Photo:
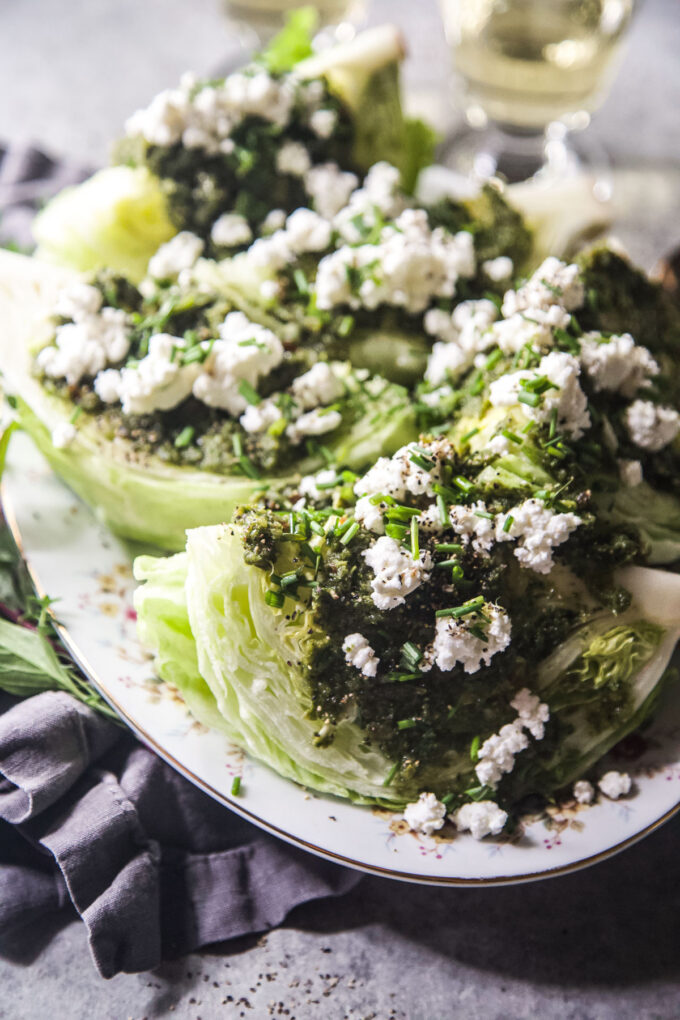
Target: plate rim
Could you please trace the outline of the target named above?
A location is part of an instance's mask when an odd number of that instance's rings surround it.
[[[420,885],[441,887],[472,888],[517,885],[558,877],[577,872],[615,856],[651,834],[680,812],[680,800],[658,818],[616,844],[570,863],[519,875],[501,875],[490,877],[468,877],[421,875],[359,861],[325,848],[319,847],[305,839],[282,829],[234,801],[179,761],[128,714],[90,665],[66,626],[57,619],[51,606],[48,611],[61,641],[68,653],[90,683],[134,735],[178,773],[213,799],[264,831],[294,846],[337,864],[378,877]],[[0,481],[0,512],[11,534],[22,562],[39,597],[47,596],[37,571],[27,555],[14,506],[4,481]]]

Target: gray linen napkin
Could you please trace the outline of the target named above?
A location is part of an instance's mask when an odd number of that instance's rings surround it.
[[[103,977],[153,968],[165,957],[181,955],[207,944],[270,929],[283,921],[292,908],[310,900],[342,894],[355,886],[362,876],[296,849],[262,832],[196,788],[123,730],[63,692],[45,692],[22,701],[0,696],[0,953],[11,955],[20,929],[45,922],[47,915],[74,909],[85,923],[95,964]],[[0,149],[0,225],[5,233],[12,224],[16,243],[27,245],[30,218],[37,205],[53,191],[84,176],[80,170],[66,168],[35,150]]]

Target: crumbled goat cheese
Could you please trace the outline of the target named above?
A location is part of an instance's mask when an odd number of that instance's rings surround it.
[[[618,461],[620,479],[625,486],[634,487],[642,483],[643,479],[643,471],[641,462],[638,460],[624,460],[622,459]]]
[[[342,415],[337,411],[327,411],[316,409],[303,414],[286,428],[286,435],[295,446],[308,436],[318,436],[334,430],[342,424]]]
[[[380,494],[389,495],[399,501],[406,498],[407,493],[418,495],[425,493],[429,495],[434,495],[433,484],[438,480],[438,469],[434,468],[432,472],[428,472],[410,460],[413,451],[410,446],[405,446],[396,452],[392,458],[380,457],[364,476],[355,483],[354,491],[357,496],[368,496]]]
[[[337,475],[335,470],[331,468],[323,470],[314,475],[304,476],[301,480],[299,487],[300,494],[313,500],[318,501],[324,498],[325,491],[317,486],[324,486],[332,484],[337,481]]]
[[[486,602],[482,610],[488,620],[479,620],[474,613],[460,618],[440,617],[436,619],[434,643],[426,653],[426,663],[435,663],[439,669],[445,672],[452,670],[458,662],[462,664],[464,671],[471,674],[480,670],[483,664],[488,665],[493,656],[507,647],[511,639],[511,621],[505,610]],[[486,635],[484,640],[470,632],[470,628],[479,625]]]
[[[304,176],[304,186],[311,199],[315,210],[324,218],[332,220],[347,203],[351,192],[357,187],[358,179],[355,174],[343,171],[334,163],[327,163],[311,167]]]
[[[481,500],[467,506],[459,505],[450,506],[449,515],[453,529],[466,545],[472,542],[473,549],[477,552],[487,552],[494,543],[495,533],[494,521],[482,515],[487,513],[486,504]]]
[[[253,267],[272,273],[277,273],[294,260],[294,254],[291,250],[288,235],[285,230],[278,230],[269,236],[256,239],[245,254],[248,261]]]
[[[578,780],[573,787],[573,798],[580,804],[591,804],[595,795],[595,790],[592,784],[585,780]]]
[[[366,563],[374,572],[375,576],[371,583],[373,591],[372,600],[380,610],[392,609],[404,603],[406,597],[428,579],[432,564],[431,555],[423,550],[415,561],[409,551],[402,548],[396,540],[383,536],[363,553]]]
[[[287,214],[283,209],[274,209],[269,212],[265,218],[261,226],[261,233],[264,235],[271,234],[283,228],[286,222]]]
[[[591,424],[586,397],[579,383],[580,367],[578,360],[568,353],[554,351],[544,357],[534,371],[522,371],[506,374],[493,381],[489,389],[489,399],[492,405],[502,407],[518,405],[527,416],[539,422],[546,422],[551,419],[553,412],[557,412],[556,424],[559,429],[568,433],[571,438],[578,439]],[[534,378],[546,376],[554,386],[542,394],[536,408],[517,402],[522,385]]]
[[[435,797],[434,793],[420,793],[418,801],[406,805],[403,817],[411,830],[429,836],[444,826],[446,814],[446,806]]]
[[[281,411],[273,400],[267,399],[256,405],[248,404],[239,421],[245,431],[252,434],[258,434],[263,432],[282,417]]]
[[[487,260],[482,263],[482,269],[489,279],[495,282],[501,282],[508,279],[512,276],[514,269],[513,260],[507,256],[500,256],[491,260]]]
[[[77,430],[73,424],[68,422],[61,422],[52,430],[51,437],[53,446],[57,449],[63,449],[69,447],[75,439],[77,435]]]
[[[673,408],[655,405],[649,401],[637,399],[627,409],[625,415],[625,422],[633,443],[642,448],[655,452],[660,450],[673,441],[680,431],[680,414]]]
[[[331,404],[344,394],[345,388],[343,383],[334,372],[331,366],[325,362],[317,362],[310,370],[293,380],[291,387],[293,398],[304,411],[323,405]]]
[[[418,516],[417,520],[420,529],[427,534],[437,534],[442,532],[445,526],[441,520],[439,508],[436,503],[432,503]]]
[[[429,333],[440,338],[434,345],[428,360],[425,377],[430,384],[437,385],[447,379],[450,373],[455,373],[471,365],[476,354],[485,351],[493,341],[489,328],[497,317],[498,312],[493,302],[485,300],[463,302],[455,308],[451,315],[439,309],[429,309],[424,316],[424,329]]]
[[[554,565],[552,550],[566,541],[570,535],[581,523],[581,519],[572,513],[555,513],[537,499],[529,499],[504,514],[499,514],[496,519],[496,540],[500,542],[517,540],[518,544],[513,553],[522,566],[541,574],[548,574]],[[508,518],[513,518],[510,526],[504,531]]]
[[[175,278],[184,270],[192,268],[203,251],[204,244],[200,238],[188,231],[182,231],[169,241],[159,247],[148,263],[147,273],[149,277],[158,280],[165,280]]]
[[[640,387],[644,385],[661,370],[647,348],[636,345],[631,334],[616,335],[606,340],[601,335],[590,333],[581,338],[580,362],[592,380],[595,390],[617,391],[626,397],[632,398]]]
[[[631,790],[632,782],[631,778],[628,774],[612,770],[603,775],[598,782],[598,787],[604,795],[611,799],[617,799],[628,794]]]
[[[511,707],[517,711],[520,724],[531,733],[535,740],[543,740],[545,732],[545,724],[550,718],[549,705],[541,702],[539,697],[533,694],[526,688],[522,688],[510,702]]]
[[[369,230],[376,225],[378,221],[393,220],[403,212],[407,205],[401,189],[401,171],[385,161],[375,164],[370,168],[364,180],[362,187],[352,192],[345,206],[339,210],[334,219],[334,226],[342,238],[350,244],[360,243],[364,231]]]
[[[239,391],[239,385],[244,381],[255,389],[260,379],[280,364],[284,355],[283,346],[276,335],[261,325],[253,323],[241,312],[230,312],[219,327],[219,339],[214,342],[193,386],[193,395],[208,406],[224,409],[234,416],[242,414],[249,404]]]
[[[469,831],[474,839],[481,839],[488,835],[498,835],[506,824],[508,816],[494,801],[480,801],[463,805],[452,816],[453,822],[460,831]]]
[[[245,217],[237,213],[223,213],[214,223],[211,230],[211,239],[215,245],[226,247],[236,247],[241,245],[248,244],[252,241],[252,231]]]
[[[354,509],[354,518],[367,530],[377,534],[384,534],[384,523],[382,510],[380,505],[371,503],[372,496],[363,496],[358,499]]]
[[[186,346],[184,340],[169,334],[155,334],[149,338],[148,354],[133,367],[125,367],[118,371],[111,369],[100,374],[95,381],[95,390],[103,401],[111,402],[115,392],[125,414],[145,414],[157,410],[168,410],[176,406],[189,396],[201,366],[197,364],[183,365],[176,354]]]
[[[235,145],[230,136],[235,127],[247,116],[259,117],[282,128],[288,123],[295,98],[295,90],[290,78],[273,79],[264,69],[253,66],[231,75],[218,85],[199,83],[193,75],[183,75],[178,88],[165,90],[157,95],[146,109],[138,110],[125,124],[126,133],[131,136],[141,135],[151,144],[167,147],[180,142],[187,148],[201,148],[211,154],[232,152]]]
[[[102,294],[97,288],[82,282],[76,282],[61,290],[57,298],[54,310],[54,314],[68,320],[79,322],[98,313],[103,303]]]
[[[578,266],[574,264],[567,264],[554,257],[548,257],[525,284],[516,291],[507,291],[503,301],[502,310],[504,317],[508,318],[516,313],[531,310],[546,310],[555,304],[570,312],[582,305],[585,293]]]
[[[345,654],[345,660],[348,664],[357,668],[364,676],[375,677],[380,660],[364,636],[359,633],[355,633],[346,636],[342,645],[342,649]]]
[[[474,769],[481,784],[495,787],[501,779],[503,775],[512,771],[515,764],[515,755],[524,750],[530,745],[519,718],[513,722],[503,726],[498,733],[491,735],[480,747],[478,753],[478,763]]]
[[[426,212],[418,209],[406,209],[393,224],[383,228],[378,244],[364,244],[357,247],[343,246],[320,261],[315,284],[317,307],[328,310],[340,304],[374,309],[383,303],[401,307],[412,313],[422,312],[434,297],[453,297],[458,277],[473,275],[475,270],[474,248],[471,234],[463,231],[453,236],[440,228],[430,229]],[[353,286],[354,270],[359,278],[358,286]]]
[[[504,436],[499,434],[492,437],[487,443],[484,449],[494,456],[501,456],[507,454],[510,449],[510,441]]]
[[[57,327],[54,343],[42,349],[37,356],[37,366],[51,378],[64,378],[69,385],[76,385],[85,376],[93,377],[108,365],[121,361],[129,351],[128,322],[126,312],[105,306],[100,312],[92,314],[79,310],[77,320]]]
[[[308,252],[320,252],[328,248],[331,242],[332,230],[330,223],[313,210],[301,208],[293,212],[287,219],[285,233],[290,250],[296,254],[302,254]]]
[[[302,143],[291,141],[286,141],[278,150],[276,156],[276,166],[279,173],[286,174],[294,176],[303,177],[310,168],[311,164],[309,153]]]
[[[311,115],[309,119],[309,125],[312,131],[319,137],[323,139],[327,139],[332,135],[337,123],[337,112],[331,109],[317,109]]]

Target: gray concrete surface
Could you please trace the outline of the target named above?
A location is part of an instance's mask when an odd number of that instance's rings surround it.
[[[680,817],[620,856],[581,873],[535,885],[489,890],[437,890],[366,878],[346,900],[299,909],[279,931],[166,963],[156,973],[120,976],[107,983],[98,978],[90,962],[84,930],[76,921],[60,927],[48,921],[17,939],[12,959],[0,960],[0,1019],[5,1020],[139,1020],[162,1017],[201,1020],[220,1018],[374,1018],[378,1020],[525,1020],[672,1020],[680,1016]],[[0,5],[0,139],[30,139],[64,155],[96,165],[101,162],[127,114],[188,67],[208,72],[238,54],[215,0],[1,0]],[[677,0],[646,0],[634,28],[624,68],[591,131],[606,144],[619,164],[649,161],[680,165],[680,5]],[[405,72],[409,89],[420,94],[443,90],[446,51],[433,0],[375,0],[370,17],[376,21],[390,17],[404,25],[413,56]],[[646,253],[680,236],[680,220],[644,242]]]

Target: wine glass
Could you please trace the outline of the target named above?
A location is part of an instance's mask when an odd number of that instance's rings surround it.
[[[301,6],[301,0],[222,0],[223,7],[229,21],[235,28],[244,47],[250,49],[261,49],[284,25],[289,14]],[[355,36],[357,24],[363,19],[365,11],[364,0],[318,0],[311,6],[316,9],[318,16],[318,29],[314,42],[317,49],[339,42],[347,42]]]
[[[443,161],[466,175],[484,179],[499,174],[514,182],[538,175],[542,178],[562,177],[607,160],[590,139],[573,138],[573,133],[587,128],[591,114],[602,102],[621,58],[622,46],[637,0],[439,0],[467,124],[451,139]]]

